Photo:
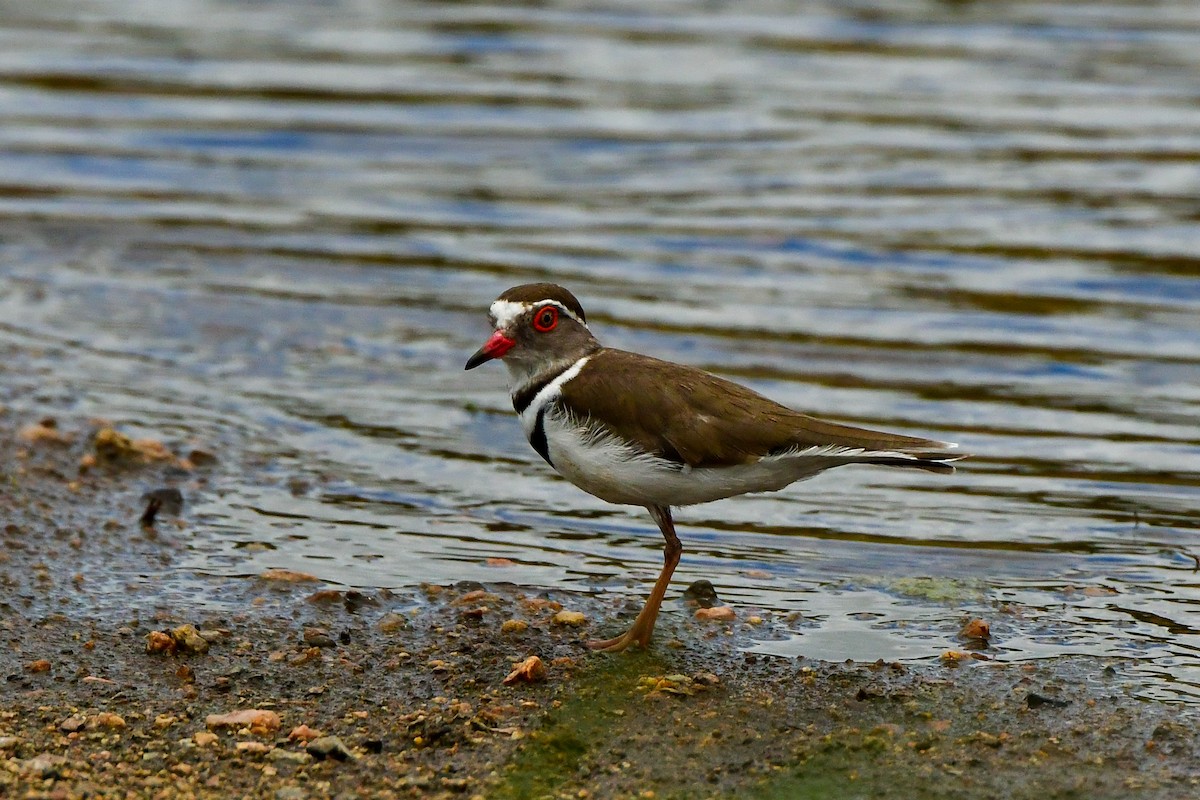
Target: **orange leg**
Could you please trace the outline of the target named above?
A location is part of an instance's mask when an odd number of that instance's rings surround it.
[[[675,532],[669,506],[650,506],[648,510],[658,525],[665,540],[663,568],[643,608],[631,628],[623,634],[612,639],[588,641],[588,647],[593,650],[608,652],[619,652],[635,644],[644,649],[648,646],[661,605],[669,585],[670,579],[680,559],[682,546]]]

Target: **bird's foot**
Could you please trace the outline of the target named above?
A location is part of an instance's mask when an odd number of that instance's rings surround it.
[[[605,640],[590,640],[587,644],[589,649],[599,652],[621,652],[633,646],[643,649],[648,647],[651,631],[642,631],[636,624],[623,634],[614,638]]]

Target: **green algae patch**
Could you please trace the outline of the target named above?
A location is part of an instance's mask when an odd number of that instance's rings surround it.
[[[909,577],[898,579],[889,583],[886,588],[893,592],[911,597],[939,603],[956,603],[981,599],[985,593],[985,587],[979,581],[967,581],[945,577]]]
[[[596,660],[564,687],[565,696],[559,696],[562,705],[547,715],[541,728],[532,732],[501,775],[500,782],[489,790],[488,797],[504,800],[522,800],[557,795],[570,785],[587,786],[587,774],[594,767],[607,766],[609,753],[594,758],[605,744],[619,738],[618,729],[646,703],[644,688],[647,675],[667,671],[662,659],[653,652],[622,653],[610,657],[592,656]]]

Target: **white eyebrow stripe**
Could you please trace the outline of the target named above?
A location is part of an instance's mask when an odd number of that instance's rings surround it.
[[[490,313],[495,323],[497,329],[507,329],[523,313],[531,308],[546,305],[552,305],[556,307],[564,314],[587,329],[587,324],[572,311],[560,302],[552,300],[544,300],[531,303],[525,302],[517,302],[497,299],[490,307]]]

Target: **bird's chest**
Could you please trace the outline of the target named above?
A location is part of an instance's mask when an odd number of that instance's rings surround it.
[[[614,503],[643,505],[650,501],[646,494],[676,470],[664,466],[661,461],[640,452],[619,438],[605,433],[592,426],[585,425],[549,402],[539,411],[522,415],[522,423],[529,442],[556,471],[582,489],[600,498]]]

